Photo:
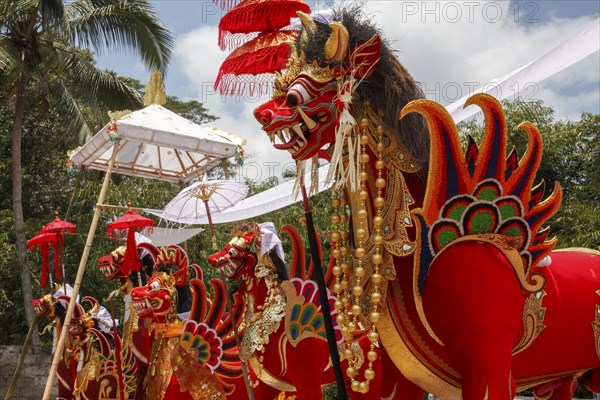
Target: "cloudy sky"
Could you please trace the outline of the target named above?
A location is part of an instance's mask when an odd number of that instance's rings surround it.
[[[420,82],[427,97],[446,105],[493,80],[502,76],[540,57],[583,29],[600,16],[600,2],[595,0],[573,1],[568,0],[548,1],[422,1],[374,0],[365,2],[365,9],[379,25],[396,51],[398,57],[415,79]],[[278,175],[291,163],[288,153],[274,150],[252,115],[253,109],[267,99],[255,97],[234,98],[218,95],[212,88],[219,66],[226,56],[217,46],[218,22],[223,12],[208,0],[153,0],[152,3],[159,17],[172,31],[176,41],[175,53],[166,78],[167,93],[186,100],[195,99],[205,103],[210,112],[220,118],[212,124],[244,138],[249,142],[245,149],[250,155],[249,166],[241,173],[250,178],[263,179],[274,173]],[[514,89],[519,88],[524,99],[541,99],[555,110],[556,119],[578,120],[583,112],[600,113],[600,54],[597,52],[568,69],[538,84],[520,82]],[[146,82],[149,72],[132,58],[122,55],[109,55],[100,57],[100,66]],[[308,1],[313,10],[328,9],[333,3],[316,3]]]

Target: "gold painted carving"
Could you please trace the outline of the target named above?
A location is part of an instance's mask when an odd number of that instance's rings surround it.
[[[259,379],[266,384],[278,390],[287,392],[291,392],[296,391],[296,388],[290,383],[282,380],[268,372],[262,365],[259,361],[257,357],[254,355],[247,360],[256,375],[258,379]]]
[[[225,392],[216,375],[212,374],[209,368],[203,367],[198,369],[198,360],[179,345],[174,352],[174,364],[173,371],[176,376],[182,392],[188,391],[194,399],[201,399],[226,400]]]
[[[268,290],[265,302],[261,311],[255,311],[253,302],[248,300],[245,318],[245,327],[240,350],[240,358],[243,362],[248,360],[256,351],[260,351],[269,341],[269,336],[278,329],[285,315],[286,299],[282,288],[274,275],[275,268],[268,256],[259,258],[255,271],[257,279],[264,278]]]
[[[297,293],[296,289],[293,283],[290,280],[282,282],[281,287],[285,294],[287,301],[285,307],[285,324],[286,328],[291,325],[290,319],[292,314],[293,308],[298,305],[301,307],[305,304],[306,300],[304,296]],[[314,338],[323,340],[327,340],[316,334],[314,333],[316,332],[307,330],[303,332],[295,340],[290,334],[289,329],[286,329],[285,334],[290,344],[295,348],[299,342],[306,338]]]
[[[546,326],[543,323],[546,307],[542,306],[543,297],[546,296],[546,292],[542,290],[535,293],[531,293],[525,303],[523,315],[523,330],[524,328],[523,336],[518,344],[513,350],[513,355],[517,354],[529,347]]]

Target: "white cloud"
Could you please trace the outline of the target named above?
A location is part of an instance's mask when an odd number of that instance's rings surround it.
[[[218,29],[214,26],[203,26],[197,29],[178,37],[175,50],[175,64],[187,78],[188,83],[193,89],[189,92],[196,93],[195,98],[204,103],[210,113],[220,118],[212,124],[218,127],[246,139],[249,143],[243,148],[249,156],[246,167],[241,171],[243,176],[253,179],[263,180],[273,174],[279,176],[285,167],[289,167],[291,160],[288,153],[277,150],[272,147],[266,136],[253,116],[254,108],[268,100],[268,96],[250,96],[238,97],[222,96],[212,88],[218,72],[218,68],[228,54],[217,47]],[[256,165],[260,166],[261,171],[257,172]]]
[[[385,33],[400,60],[417,81],[421,82],[428,97],[445,104],[456,100],[473,90],[540,57],[581,30],[595,19],[591,16],[567,19],[551,16],[541,23],[533,10],[524,8],[528,3],[484,1],[458,2],[424,2],[373,1],[366,3],[372,17]],[[289,154],[273,149],[252,115],[252,110],[262,102],[255,98],[250,101],[242,101],[215,95],[212,86],[220,65],[227,55],[217,48],[217,28],[213,26],[202,26],[177,38],[174,66],[181,70],[197,99],[204,102],[210,112],[221,117],[214,125],[248,139],[249,143],[245,150],[256,155],[253,161],[263,164],[273,161],[285,164],[290,162]],[[555,109],[556,118],[578,119],[583,111],[600,113],[599,55],[596,53],[583,61],[528,90],[524,95],[544,100],[545,104]],[[263,177],[267,174],[268,168],[263,168]]]
[[[422,82],[431,96],[443,103],[452,102],[455,98],[446,98],[443,88],[449,83],[457,83],[467,93],[468,88],[475,82],[481,86],[495,78],[500,77],[540,57],[582,29],[594,20],[591,16],[572,19],[554,18],[545,23],[524,23],[524,18],[535,19],[534,15],[525,15],[523,9],[517,18],[515,6],[508,2],[481,1],[475,2],[413,2],[377,1],[368,3],[369,8],[396,50],[400,51],[399,58],[416,80]],[[598,82],[598,70],[591,64],[585,70],[579,69],[578,74],[594,75]],[[463,13],[457,20],[455,9]]]

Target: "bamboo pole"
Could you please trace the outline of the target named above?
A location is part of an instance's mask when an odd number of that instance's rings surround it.
[[[32,321],[23,346],[17,366],[15,370],[9,387],[7,392],[5,396],[5,400],[11,399],[19,377],[21,370],[23,364],[30,344],[34,329],[37,325],[38,319],[37,314]]]
[[[97,205],[96,203],[96,207],[102,209],[112,209],[129,211],[130,210],[139,211],[143,211],[143,208],[135,207],[131,207],[130,205],[126,206],[114,205],[98,203]]]
[[[76,302],[86,265],[91,249],[92,244],[102,210],[102,207],[96,206],[94,213],[76,276],[69,304],[59,339],[57,343],[45,389],[42,400],[49,400],[56,375],[58,366],[63,350],[65,343]],[[120,140],[118,137],[114,145],[113,150],[100,192],[97,203],[101,204],[104,202],[114,164],[120,144]]]
[[[183,248],[187,255],[188,254],[189,256],[188,245],[188,240],[185,240],[183,244]],[[179,184],[179,188],[180,192],[184,189],[185,185],[183,181],[180,181]]]

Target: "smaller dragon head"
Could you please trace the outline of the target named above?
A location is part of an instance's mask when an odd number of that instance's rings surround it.
[[[231,280],[237,280],[240,276],[249,274],[253,270],[257,263],[257,256],[253,249],[254,243],[260,235],[248,226],[244,225],[239,229],[235,229],[232,233],[232,239],[225,246],[222,250],[209,256],[208,260],[211,265],[218,269],[223,269]]]
[[[111,281],[119,278],[126,279],[127,275],[123,272],[122,268],[125,254],[126,246],[121,246],[108,254],[99,258],[97,262],[100,270],[107,280]],[[151,275],[159,250],[153,245],[145,242],[137,244],[137,253],[142,265],[142,270],[146,272],[147,275]]]
[[[131,293],[132,300],[131,304],[136,312],[139,318],[152,318],[157,322],[164,322],[173,311],[173,307],[175,294],[175,280],[173,276],[163,272],[156,272],[150,279],[147,285],[134,288]]]
[[[187,286],[189,277],[189,265],[188,258],[184,250],[177,246],[173,245],[166,248],[161,248],[156,258],[156,262],[155,266],[156,270],[149,280],[147,285],[134,288],[131,293],[132,299],[132,305],[137,314],[141,318],[152,318],[157,322],[164,322],[174,311],[174,307],[177,303],[177,288],[184,288]]]
[[[82,301],[82,303],[88,303],[92,306],[87,312],[81,304],[76,304],[70,324],[69,329],[69,334],[74,338],[82,339],[86,336],[90,328],[97,327],[97,322],[95,318],[99,310],[100,306],[96,299],[87,296]]]
[[[47,294],[41,298],[32,300],[32,305],[34,309],[35,313],[38,318],[45,317],[53,318],[55,315],[55,308],[56,302],[52,294]]]

